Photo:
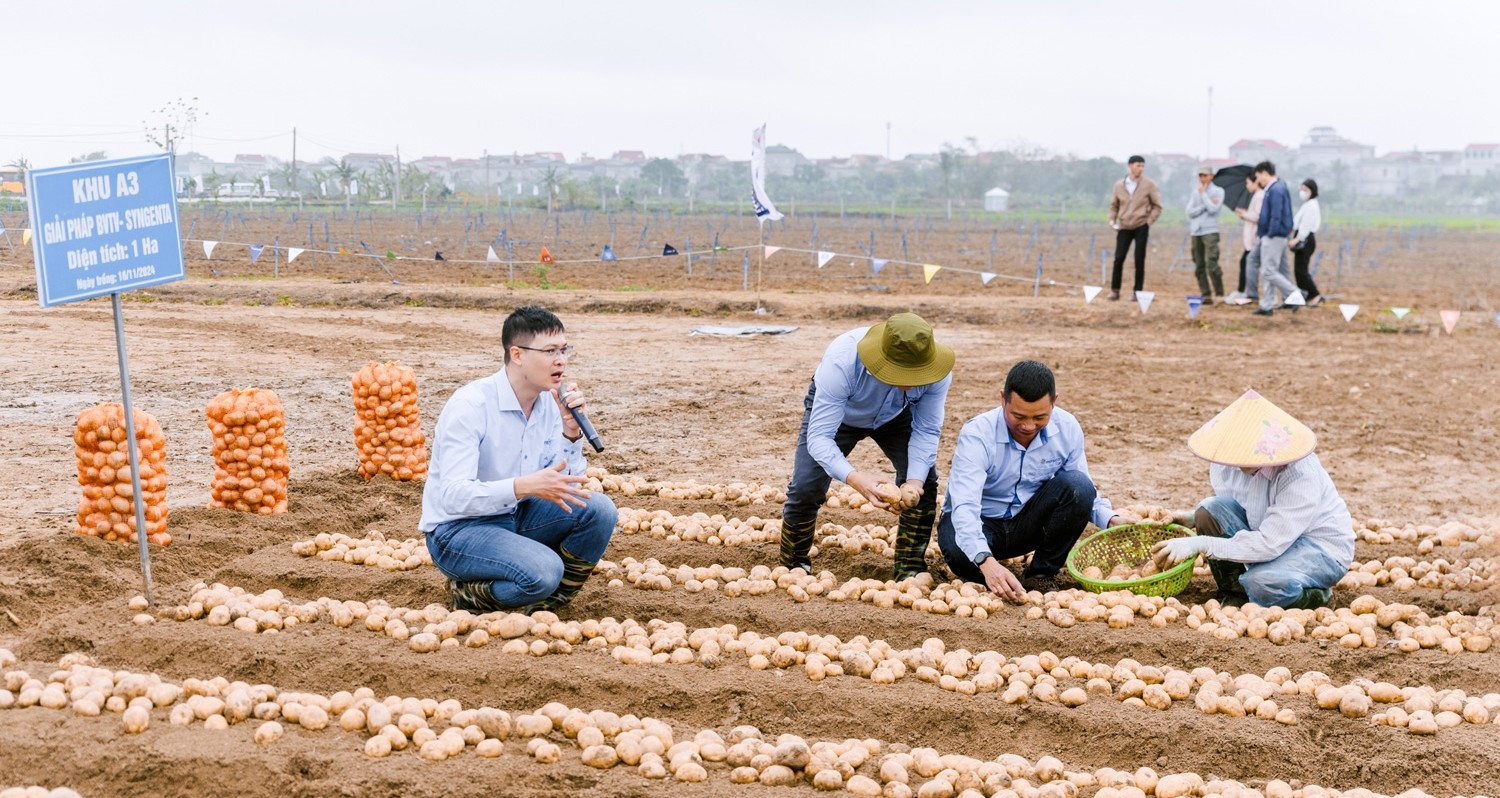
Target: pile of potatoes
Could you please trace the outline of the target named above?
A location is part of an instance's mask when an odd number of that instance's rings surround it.
[[[261,514],[286,512],[289,469],[285,431],[285,414],[281,401],[274,391],[250,388],[229,390],[216,396],[207,408],[206,413],[213,440],[212,451],[216,468],[211,490],[211,506]]]
[[[1419,525],[1409,524],[1402,525],[1382,519],[1372,518],[1356,524],[1355,529],[1358,541],[1380,545],[1387,545],[1395,543],[1415,543],[1419,554],[1432,553],[1437,547],[1460,547],[1467,543],[1479,546],[1490,546],[1500,539],[1500,527],[1483,530],[1453,520],[1437,526],[1424,524]]]
[[[701,782],[724,772],[729,783],[792,787],[806,784],[822,790],[842,789],[856,796],[898,798],[1071,797],[1092,789],[1094,798],[1187,798],[1216,795],[1261,795],[1267,798],[1321,798],[1330,792],[1316,785],[1297,786],[1276,778],[1254,790],[1239,782],[1186,773],[1160,774],[1152,768],[1071,770],[1051,755],[1033,761],[1010,752],[988,760],[873,739],[813,740],[787,732],[771,739],[755,726],[740,725],[723,734],[710,728],[682,732],[663,720],[601,710],[586,711],[553,701],[532,712],[513,713],[487,706],[465,708],[458,700],[378,695],[366,686],[327,695],[289,691],[222,678],[168,682],[157,675],[100,669],[84,654],[66,654],[45,684],[15,667],[15,656],[0,648],[0,680],[24,683],[29,703],[86,716],[119,712],[126,733],[146,732],[154,713],[165,711],[171,724],[221,731],[236,723],[255,723],[254,742],[272,746],[294,728],[305,734],[336,730],[365,737],[364,754],[377,759],[404,751],[436,763],[470,751],[481,759],[503,756],[508,742],[525,745],[526,754],[540,765],[560,762],[564,750],[577,751],[580,763],[600,770],[630,766],[642,778]],[[1021,659],[1016,674],[1070,667],[1046,653]],[[0,710],[22,705],[7,690],[0,690]],[[1297,684],[1276,668],[1268,677],[1282,685]],[[1152,674],[1123,660],[1116,670]],[[1412,788],[1400,798],[1432,798],[1426,793]],[[1363,798],[1389,798],[1362,790]],[[1082,672],[1085,664],[1074,661],[1070,668]],[[1253,696],[1249,685],[1236,690]],[[926,651],[941,650],[931,640]],[[1107,666],[1088,666],[1090,674]]]
[[[650,511],[623,507],[618,510],[616,534],[645,534],[655,539],[676,542],[685,540],[704,543],[714,546],[741,547],[780,541],[780,521],[752,516],[747,519],[727,518],[720,514],[711,515],[701,512],[690,515],[677,516],[665,510]]]
[[[1440,557],[1429,561],[1407,556],[1392,556],[1382,560],[1374,559],[1361,563],[1356,561],[1346,576],[1339,581],[1338,587],[1348,589],[1389,585],[1397,591],[1405,592],[1417,589],[1453,590],[1475,592],[1482,592],[1500,585],[1500,559],[1480,557],[1455,557],[1453,561]]]
[[[136,518],[124,410],[119,403],[107,403],[90,408],[79,415],[74,435],[78,479],[83,495],[77,510],[77,532],[81,535],[99,537],[106,540],[136,542]],[[148,413],[136,409],[133,420],[138,451],[142,497],[144,505],[147,541],[166,547],[172,541],[167,529],[168,511],[166,489],[167,481],[165,437],[156,419]]]
[[[414,371],[393,361],[382,364],[371,361],[352,377],[352,395],[356,413],[354,432],[360,461],[359,474],[367,480],[380,473],[399,481],[423,480],[427,474],[428,456],[418,410],[418,391]]]
[[[738,482],[725,484],[704,484],[695,482],[649,481],[635,474],[613,474],[603,467],[591,467],[586,470],[585,487],[592,491],[621,494],[627,496],[654,495],[664,499],[683,500],[707,500],[744,506],[768,503],[783,503],[786,499],[784,491],[766,484]]]
[[[371,530],[361,539],[338,533],[319,533],[314,539],[295,542],[291,546],[293,553],[305,557],[316,557],[323,560],[363,565],[389,571],[407,571],[432,564],[431,556],[423,538],[389,539],[379,530]]]

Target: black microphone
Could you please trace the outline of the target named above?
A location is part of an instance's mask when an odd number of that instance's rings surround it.
[[[578,407],[568,407],[569,411],[586,439],[596,452],[604,452],[604,446],[601,439],[582,409]]]

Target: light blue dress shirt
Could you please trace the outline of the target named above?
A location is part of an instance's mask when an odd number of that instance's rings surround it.
[[[952,379],[951,372],[938,382],[924,386],[914,386],[905,391],[877,380],[866,368],[858,356],[857,345],[870,328],[861,327],[840,335],[831,343],[814,375],[815,395],[808,423],[807,451],[832,478],[844,482],[854,468],[839,450],[834,437],[841,424],[867,429],[874,429],[892,420],[909,406],[912,411],[912,429],[909,441],[907,480],[925,481],[935,463],[946,398]]]
[[[515,478],[547,468],[564,458],[567,462],[564,473],[580,475],[587,470],[581,441],[569,441],[564,437],[559,407],[548,393],[536,398],[529,419],[523,411],[503,368],[499,372],[464,385],[453,394],[439,416],[431,450],[419,529],[428,533],[444,522],[465,518],[501,515],[513,512],[518,504],[514,486]]]
[[[1075,471],[1089,477],[1082,430],[1075,417],[1063,409],[1054,407],[1048,425],[1040,430],[1028,448],[1023,448],[1012,438],[1004,417],[1004,407],[997,407],[970,420],[962,427],[950,466],[944,512],[951,513],[957,544],[970,559],[991,548],[983,532],[982,518],[1010,518],[1017,514],[1044,483],[1061,471]],[[1099,528],[1105,528],[1115,512],[1108,499],[1098,495],[1092,509],[1092,519]]]

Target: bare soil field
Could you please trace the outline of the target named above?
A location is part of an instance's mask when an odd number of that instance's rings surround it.
[[[1320,455],[1357,520],[1387,527],[1461,525],[1500,534],[1500,419],[1495,238],[1465,233],[1335,230],[1323,244],[1325,290],[1365,309],[1349,324],[1332,305],[1261,319],[1218,305],[1189,320],[1181,297],[1196,292],[1190,271],[1172,267],[1181,228],[1155,235],[1147,287],[1159,292],[1149,314],[1121,301],[1084,303],[1075,283],[1099,282],[1084,226],[998,231],[998,257],[990,261],[991,228],[976,222],[819,219],[821,248],[856,254],[875,231],[875,255],[898,258],[904,229],[913,260],[1029,277],[1040,254],[1054,287],[943,272],[924,285],[919,267],[890,266],[878,279],[846,257],[817,270],[811,254],[775,253],[759,290],[741,291],[743,249],[685,262],[684,258],[522,268],[396,259],[389,277],[368,258],[304,254],[271,282],[268,269],[222,243],[210,262],[190,243],[189,280],[128,297],[126,317],[137,406],[158,418],[167,439],[172,546],[152,549],[160,618],[139,626],[128,602],[141,591],[134,547],[75,535],[74,420],[88,406],[119,399],[110,311],[103,301],[39,310],[27,254],[0,252],[0,421],[11,433],[0,500],[0,646],[43,683],[68,653],[82,652],[101,668],[153,674],[173,683],[217,678],[327,696],[355,689],[533,714],[547,703],[664,720],[679,741],[753,724],[769,743],[788,733],[813,741],[881,740],[881,755],[923,748],[980,759],[1056,757],[1071,772],[1193,772],[1276,794],[1280,786],[1473,796],[1500,792],[1500,724],[1467,722],[1429,736],[1320,708],[1312,695],[1277,696],[1297,723],[1199,712],[1189,698],[1160,711],[1097,695],[1081,706],[950,691],[910,675],[886,685],[850,674],[813,681],[800,666],[756,669],[742,653],[710,662],[623,664],[606,647],[542,645],[544,657],[509,653],[498,641],[417,654],[405,641],[323,619],[263,635],[171,616],[202,581],[309,602],[322,597],[419,609],[448,601],[441,575],[429,565],[396,572],[294,554],[292,544],[321,535],[415,537],[422,485],[358,478],[349,377],[369,360],[398,360],[416,370],[427,433],[454,389],[499,368],[499,326],[510,307],[538,302],[561,314],[579,351],[568,373],[589,391],[592,417],[609,447],[589,464],[652,481],[786,484],[807,382],[833,336],[905,309],[924,314],[959,355],[938,462],[943,477],[962,422],[996,405],[1003,374],[1016,359],[1041,358],[1058,372],[1060,403],[1083,423],[1094,481],[1116,503],[1187,507],[1208,493],[1207,466],[1186,451],[1187,435],[1251,386],[1316,430]],[[369,758],[366,730],[287,728],[284,738],[259,745],[255,719],[218,729],[170,723],[162,707],[142,734],[124,733],[119,713],[0,704],[0,785],[70,786],[85,795],[813,795],[814,785],[733,784],[730,764],[705,757],[706,781],[649,780],[633,766],[587,767],[570,736],[552,731],[561,761],[540,763],[513,737],[500,756],[425,761],[411,748]],[[1260,677],[1277,668],[1325,674],[1335,686],[1375,681],[1483,696],[1500,692],[1496,651],[1398,650],[1384,629],[1373,649],[1310,636],[1279,646],[1243,635],[1225,640],[1186,625],[1057,625],[1011,605],[982,618],[789,595],[643,590],[592,579],[561,621],[653,621],[781,635],[797,631],[913,649],[936,637],[947,651],[997,651],[1014,662],[1033,654]],[[499,228],[564,260],[593,258],[616,222],[616,252],[630,257],[646,224],[644,253],[671,243],[736,247],[757,243],[753,223],[739,217],[583,218],[476,217],[449,210],[416,220],[331,218],[331,246],[366,240],[381,253],[480,259]],[[204,407],[217,392],[246,385],[276,390],[285,405],[292,478],[288,513],[264,518],[207,508],[213,466]],[[775,565],[775,542],[735,548],[618,532],[605,558],[746,569]],[[1371,586],[1336,591],[1336,607],[1368,596],[1474,622],[1494,616],[1495,588]],[[191,238],[305,244],[307,222],[324,216],[225,219],[203,213]],[[611,493],[620,507],[777,519],[780,506]],[[1357,557],[1456,561],[1500,557],[1493,544],[1419,544],[1360,542]],[[825,546],[813,563],[840,582],[888,576],[890,557]],[[748,338],[691,336],[698,324],[795,324],[791,335]],[[1113,795],[1097,780],[1045,793],[1034,774],[1009,787],[1017,795]],[[800,219],[767,242],[810,250],[810,220]],[[848,508],[826,508],[822,520],[846,526],[888,522]],[[1191,608],[1213,600],[1212,581],[1200,575],[1179,600]],[[1365,253],[1331,272],[1341,241]],[[1438,309],[1464,311],[1452,335],[1443,332]],[[879,783],[877,755],[853,771]],[[1376,311],[1392,304],[1417,308],[1403,320]],[[876,466],[877,451],[867,443],[854,460]]]

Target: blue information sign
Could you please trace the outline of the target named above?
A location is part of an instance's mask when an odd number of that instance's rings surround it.
[[[29,170],[27,178],[39,303],[45,307],[166,283],[185,278],[185,272],[176,203],[172,156],[165,154]]]

